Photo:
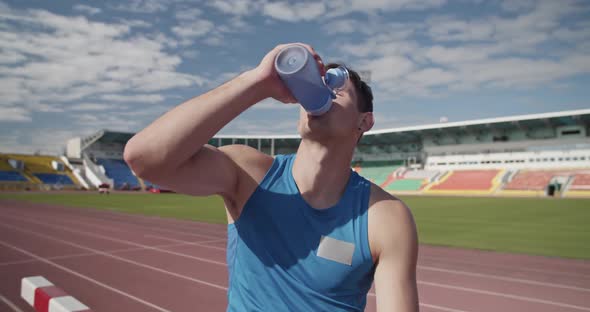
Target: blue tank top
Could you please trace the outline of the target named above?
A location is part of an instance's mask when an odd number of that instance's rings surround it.
[[[291,173],[295,155],[277,155],[271,167],[244,207],[238,220],[228,226],[227,260],[229,273],[228,306],[227,311],[363,311],[366,304],[366,296],[373,282],[374,265],[368,242],[368,205],[370,193],[370,183],[353,171],[346,186],[345,192],[337,204],[327,209],[316,209],[307,204],[301,195]]]

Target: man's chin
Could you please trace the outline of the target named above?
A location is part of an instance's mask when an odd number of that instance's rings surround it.
[[[316,141],[320,141],[329,140],[331,137],[330,130],[326,127],[322,126],[322,124],[314,121],[309,121],[307,125],[302,128],[299,132],[302,139],[310,139]]]
[[[307,117],[308,121],[313,122],[322,120],[327,118],[327,114],[317,115],[312,115],[308,114]]]

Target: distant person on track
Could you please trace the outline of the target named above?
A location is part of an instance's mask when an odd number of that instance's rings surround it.
[[[229,274],[228,311],[363,311],[371,284],[375,282],[377,311],[418,311],[418,295],[416,281],[416,265],[418,249],[416,229],[410,210],[399,200],[351,170],[352,155],[359,140],[374,124],[371,90],[353,70],[343,90],[339,92],[329,112],[319,117],[311,117],[301,108],[298,130],[302,138],[296,154],[270,156],[245,145],[228,145],[217,148],[207,144],[216,133],[245,110],[270,97],[285,103],[296,103],[295,99],[280,79],[274,68],[275,55],[286,45],[279,45],[265,56],[257,67],[242,74],[213,90],[185,102],[168,112],[133,137],[125,148],[124,159],[138,176],[174,191],[197,196],[218,194],[224,199],[228,221],[228,242],[227,259]],[[323,74],[326,70],[320,58],[310,46],[304,45],[312,52]]]
[[[110,185],[106,183],[103,183],[98,186],[99,195],[100,194],[106,194],[108,195],[110,191]]]

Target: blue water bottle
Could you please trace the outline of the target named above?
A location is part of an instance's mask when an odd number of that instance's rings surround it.
[[[280,77],[289,89],[293,95],[309,114],[314,115],[321,115],[327,112],[331,108],[332,100],[336,97],[335,90],[342,87],[348,78],[348,71],[343,67],[334,68],[327,71],[324,79],[321,75],[315,59],[311,53],[303,45],[297,44],[293,44],[288,46],[279,52],[275,59],[275,67]]]

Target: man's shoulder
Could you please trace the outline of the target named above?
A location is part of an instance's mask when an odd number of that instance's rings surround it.
[[[379,186],[371,182],[370,185],[370,191],[369,208],[374,210],[374,207],[378,207],[379,210],[384,209],[393,209],[391,208],[383,208],[386,207],[400,207],[406,205],[399,198],[386,191]]]
[[[410,209],[404,202],[395,196],[387,192],[375,184],[371,183],[371,193],[369,203],[369,235],[371,242],[371,246],[374,251],[374,256],[378,256],[382,252],[384,248],[394,248],[399,245],[408,243],[408,240],[414,240],[416,228],[413,217]]]
[[[236,165],[239,169],[239,174],[244,174],[247,176],[256,178],[264,174],[270,167],[273,161],[273,157],[261,152],[254,148],[247,145],[235,144],[220,147],[219,150],[228,156]]]
[[[236,144],[224,146],[217,148],[233,161],[237,170],[237,182],[235,198],[233,203],[226,203],[227,206],[231,206],[240,211],[242,207],[253,192],[262,180],[274,161],[273,157],[263,153],[252,147],[246,145]]]

